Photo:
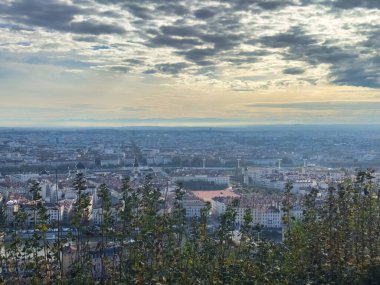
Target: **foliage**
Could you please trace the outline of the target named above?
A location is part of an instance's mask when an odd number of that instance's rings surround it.
[[[209,213],[212,205],[208,202],[198,218],[186,219],[182,202],[185,192],[180,185],[176,188],[171,209],[166,201],[162,199],[160,190],[154,187],[149,176],[142,187],[132,187],[130,179],[124,179],[120,190],[121,198],[117,205],[112,204],[110,190],[103,184],[99,186],[97,194],[100,200],[102,217],[96,242],[90,241],[87,234],[89,227],[91,200],[86,190],[86,181],[82,173],[77,174],[74,184],[77,194],[71,219],[74,229],[71,247],[51,246],[46,242],[47,214],[40,195],[39,183],[33,183],[30,192],[32,199],[32,212],[22,207],[15,211],[13,226],[9,234],[10,242],[4,244],[4,251],[0,252],[3,266],[2,281],[10,284],[221,284],[379,284],[380,269],[380,202],[379,187],[374,181],[373,170],[359,171],[355,180],[348,179],[337,185],[331,185],[326,193],[313,189],[303,200],[304,216],[302,221],[296,221],[292,215],[294,197],[291,184],[286,185],[282,205],[284,232],[284,243],[277,243],[260,238],[262,226],[252,224],[253,218],[250,211],[246,211],[243,224],[238,234],[235,225],[237,201],[229,205],[220,219],[220,223],[214,231],[209,230]],[[60,274],[61,267],[58,261],[61,254],[67,255],[68,248],[72,258],[69,266]],[[21,234],[29,218],[33,222],[34,232],[29,238]],[[96,269],[95,260],[101,265]]]
[[[77,173],[74,182],[74,188],[77,192],[77,197],[73,207],[71,219],[71,223],[75,230],[73,240],[75,244],[74,251],[75,255],[70,265],[69,278],[77,284],[89,284],[92,277],[91,273],[92,269],[91,258],[89,254],[89,247],[88,240],[85,239],[85,233],[89,225],[91,200],[89,194],[85,191],[87,187],[83,173]]]

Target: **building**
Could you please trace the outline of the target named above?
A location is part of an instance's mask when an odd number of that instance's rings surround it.
[[[227,176],[217,176],[199,175],[190,175],[186,176],[179,176],[173,177],[173,181],[176,182],[192,182],[197,181],[211,183],[218,185],[229,185],[229,177]]]
[[[48,203],[44,205],[47,207],[48,220],[48,224],[51,225],[53,225],[57,223],[58,221],[62,221],[63,220],[64,212],[64,206],[61,204],[56,204]]]
[[[5,211],[6,219],[6,223],[8,223],[8,224],[13,222],[15,217],[14,218],[14,213],[18,212],[19,206],[19,205],[17,200],[11,200],[6,203]]]
[[[236,208],[236,216],[235,221],[236,227],[241,227],[244,223],[244,218],[248,210],[252,217],[251,225],[253,226],[259,224],[265,227],[270,228],[282,228],[282,218],[283,214],[281,210],[281,202],[276,199],[278,197],[272,199],[265,197],[258,196],[256,197],[254,196],[249,198],[245,197],[239,199],[239,204]],[[227,206],[234,200],[237,198],[225,197],[216,197],[211,200],[212,205],[213,213],[218,216],[222,215],[226,210]],[[302,215],[301,209],[299,206],[294,212],[297,217],[295,218],[300,218]]]
[[[30,180],[35,180],[39,178],[39,174],[35,173],[32,173],[28,174],[17,174],[7,176],[9,177],[11,182],[26,182]]]
[[[91,218],[91,220],[90,221],[92,225],[100,226],[103,222],[103,209],[99,207],[97,207],[92,209]],[[110,212],[113,219],[115,222],[118,218],[118,213],[116,209],[115,208],[111,208]]]
[[[100,159],[100,166],[104,167],[111,166],[119,166],[120,164],[120,157],[118,155],[114,155],[110,154],[111,155],[103,155]]]
[[[182,207],[185,209],[185,217],[188,218],[200,217],[202,209],[204,208],[206,203],[202,201],[192,194],[191,194],[183,197],[182,203]]]
[[[92,216],[91,222],[93,225],[97,225],[97,226],[101,225],[103,217],[102,210],[101,208],[94,208],[92,209],[92,213],[91,218]]]
[[[271,206],[265,209],[266,210],[261,211],[260,216],[261,219],[260,224],[264,226],[264,227],[273,228],[281,228],[282,226],[282,211],[277,208],[273,206]]]

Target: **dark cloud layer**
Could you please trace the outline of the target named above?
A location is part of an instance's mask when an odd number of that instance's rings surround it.
[[[178,15],[179,16],[183,16],[189,13],[190,12],[188,8],[184,5],[180,3],[176,2],[170,3],[170,1],[166,2],[168,3],[164,3],[159,5],[155,8],[156,10],[161,12],[161,13]]]
[[[179,73],[181,71],[189,65],[183,62],[178,62],[180,63],[171,63],[159,64],[155,65],[156,70],[161,71],[161,72],[174,75]]]
[[[295,5],[295,1],[281,0],[221,0],[224,2],[232,4],[235,8],[240,9],[248,9],[257,8],[265,10],[276,10],[291,5]]]
[[[272,36],[265,36],[260,39],[261,43],[268,47],[274,48],[299,47],[309,46],[313,44],[315,44],[316,41],[310,37],[304,34],[303,30],[301,28],[297,27],[292,27],[288,32],[279,34]]]
[[[157,35],[151,39],[149,45],[147,46],[154,47],[160,47],[164,46],[171,47],[179,49],[188,49],[198,45],[199,45],[203,44],[199,40],[190,38],[178,38],[165,35]]]
[[[132,3],[127,3],[123,5],[123,8],[126,8],[130,13],[139,18],[144,19],[150,19],[153,17],[152,12],[151,10],[141,5],[131,2]]]
[[[380,70],[374,66],[373,62],[374,58],[365,58],[353,48],[344,48],[327,43],[318,41],[310,35],[306,34],[301,27],[293,27],[288,32],[271,36],[266,36],[261,38],[261,43],[265,46],[272,48],[282,48],[287,50],[283,54],[284,59],[295,61],[304,61],[314,66],[321,64],[330,64],[330,81],[339,85],[364,86],[362,87],[380,88]]]
[[[367,30],[370,30],[365,34],[367,35],[367,39],[362,43],[364,46],[374,50],[375,51],[379,51],[380,49],[380,24],[377,25],[368,27]]]
[[[380,9],[380,1],[374,0],[302,0],[302,4],[306,6],[309,5],[316,4],[324,6],[335,9],[353,9],[357,8],[374,9]]]
[[[217,8],[215,7],[205,7],[200,9],[199,9],[194,12],[195,17],[199,19],[207,19],[212,17],[216,15],[217,13]]]
[[[376,0],[335,0],[337,1],[332,1],[331,5],[334,7],[339,8],[345,9],[360,8],[376,9],[380,9],[380,1]],[[330,4],[329,1],[326,1],[326,4]]]
[[[202,64],[206,58],[215,56],[218,52],[219,51],[213,48],[196,48],[198,49],[193,49],[186,51],[180,51],[176,53],[184,56],[186,60],[196,63],[203,65]]]
[[[80,34],[90,34],[94,35],[109,34],[123,34],[125,33],[125,29],[119,26],[115,25],[105,24],[93,21],[83,21],[81,22],[73,22],[64,28],[65,31]]]
[[[288,69],[284,69],[283,72],[284,74],[295,75],[303,74],[305,71],[304,69],[300,68],[286,68]]]
[[[247,65],[265,61],[269,58],[281,58],[288,65],[279,67],[278,74],[291,75],[302,75],[304,81],[315,82],[315,78],[306,78],[309,73],[307,69],[313,69],[323,64],[329,67],[330,74],[328,79],[334,84],[380,88],[379,71],[380,55],[375,51],[380,49],[380,36],[378,23],[370,23],[366,26],[357,27],[360,35],[365,37],[364,41],[352,45],[324,40],[318,33],[311,34],[310,29],[295,22],[293,27],[284,32],[272,32],[270,27],[260,26],[260,20],[271,18],[275,23],[278,16],[287,8],[308,7],[314,11],[317,7],[338,18],[348,10],[358,8],[369,9],[380,9],[380,0],[226,0],[212,1],[190,0],[77,0],[71,4],[58,0],[14,0],[6,4],[0,4],[0,19],[7,23],[5,27],[17,27],[32,29],[39,27],[51,31],[73,33],[72,39],[81,44],[92,43],[92,49],[100,52],[108,50],[112,43],[100,41],[99,35],[125,35],[127,31],[122,23],[128,21],[141,46],[150,50],[158,48],[166,48],[176,59],[163,58],[148,64],[146,60],[128,59],[107,69],[120,72],[129,72],[135,68],[147,74],[161,73],[175,75],[199,69],[192,74],[202,73],[205,68],[226,64],[247,69]],[[259,23],[246,24],[244,20],[248,13]],[[242,50],[249,45],[254,51]],[[294,80],[301,80],[299,76],[293,76]],[[118,36],[120,41],[129,41]],[[98,5],[103,5],[101,10]]]
[[[89,10],[83,9],[73,5],[65,4],[62,2],[54,1],[32,0],[19,0],[13,2],[9,5],[4,4],[0,5],[0,14],[7,19],[25,25],[42,27],[48,29],[72,33],[97,35],[104,34],[121,34],[125,33],[125,29],[117,25],[101,23],[92,20],[80,21],[74,21],[74,17],[77,15],[89,15],[94,12]]]

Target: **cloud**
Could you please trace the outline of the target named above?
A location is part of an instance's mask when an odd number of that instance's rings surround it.
[[[266,46],[272,48],[285,48],[289,51],[282,54],[288,60],[300,60],[309,62],[311,64],[316,65],[324,63],[331,64],[339,64],[356,59],[359,56],[354,52],[350,50],[344,50],[343,48],[329,45],[329,43],[322,43],[310,35],[306,34],[302,28],[298,27],[292,27],[288,32],[279,34],[272,36],[265,36],[261,38],[261,43]]]
[[[248,107],[253,108],[271,108],[292,109],[315,110],[371,110],[380,111],[380,101],[332,101],[330,102],[307,102],[285,103],[261,103],[249,104]]]
[[[95,45],[91,47],[93,50],[106,50],[111,49],[111,47],[107,45]]]
[[[163,73],[172,74],[174,75],[179,73],[181,71],[188,66],[188,64],[181,62],[177,63],[171,63],[159,64],[155,65],[156,70],[163,72]]]
[[[120,65],[114,65],[116,66],[112,66],[108,67],[109,69],[110,70],[122,73],[127,73],[131,70],[130,69],[128,66]]]
[[[96,36],[75,36],[77,35],[73,36],[72,38],[74,41],[83,42],[96,42],[98,41],[98,37]]]
[[[235,8],[240,9],[248,9],[259,8],[263,10],[275,10],[289,6],[296,5],[296,1],[278,0],[227,0],[222,0],[223,2],[227,2],[232,4]]]
[[[117,25],[100,23],[93,20],[79,21],[75,21],[75,16],[82,15],[91,15],[92,11],[88,9],[84,9],[79,7],[55,0],[48,1],[48,2],[41,0],[17,0],[12,2],[8,5],[4,4],[0,5],[0,14],[7,19],[17,23],[32,26],[42,27],[48,29],[73,33],[98,35],[103,34],[125,34],[125,29]]]
[[[340,85],[346,85],[376,88],[380,88],[379,75],[379,70],[371,62],[371,58],[368,59],[357,52],[355,47],[345,47],[335,46],[328,42],[323,42],[312,36],[305,33],[303,29],[299,27],[291,27],[289,31],[271,36],[264,36],[259,41],[265,46],[277,49],[285,49],[282,55],[286,60],[297,61],[303,61],[315,66],[322,64],[328,64],[330,67],[330,82]]]
[[[216,15],[217,14],[216,7],[203,7],[205,8],[197,9],[194,13],[195,17],[199,19],[207,19],[212,17]]]
[[[151,19],[152,17],[152,11],[148,8],[145,5],[145,7],[138,4],[132,3],[127,3],[123,5],[123,8],[126,8],[130,13],[139,18],[144,19]]]
[[[362,8],[375,9],[380,9],[380,2],[376,0],[334,0],[336,1],[331,1],[331,5],[334,7],[344,9]],[[330,2],[325,2],[328,3]]]
[[[197,46],[202,44],[203,43],[196,39],[186,38],[177,38],[164,35],[159,35],[149,40],[150,41],[149,46],[152,47],[160,47],[164,46],[171,47],[178,49],[188,49],[194,47],[192,46]]]
[[[312,5],[320,5],[328,7],[328,8],[337,9],[349,10],[357,8],[374,9],[380,9],[380,2],[376,0],[301,0],[301,4],[305,6]]]
[[[123,35],[126,31],[125,29],[117,25],[109,24],[105,24],[94,21],[83,21],[81,22],[74,22],[70,23],[67,27],[63,28],[68,32],[70,32],[80,34],[90,34],[94,35],[111,34],[118,34]]]
[[[189,13],[189,9],[178,1],[177,3],[175,2],[166,2],[157,6],[155,10],[160,11],[165,14],[172,14],[180,16],[183,16]]]
[[[213,44],[215,50],[224,51],[229,50],[237,46],[241,43],[243,39],[243,35],[229,34],[222,34],[224,35],[218,34],[212,34],[208,33],[210,34],[205,34],[200,37],[204,42]]]
[[[377,65],[368,66],[368,62],[364,61],[359,61],[351,65],[348,62],[346,66],[340,67],[334,67],[332,70],[332,78],[333,78],[332,82],[341,85],[353,86],[375,88],[380,88],[380,72]]]
[[[148,46],[151,47],[160,47],[167,46],[175,49],[174,53],[183,56],[186,60],[201,66],[208,65],[216,62],[211,59],[219,53],[231,50],[240,45],[244,40],[242,33],[215,33],[216,30],[210,31],[210,27],[202,24],[188,25],[180,22],[173,25],[165,25],[160,27],[159,31],[151,31],[155,35],[149,39]]]
[[[204,62],[205,58],[215,56],[218,52],[219,51],[213,48],[196,48],[198,49],[193,49],[185,51],[181,51],[177,52],[177,54],[185,56],[185,58],[189,61],[199,64],[202,64],[200,63]]]
[[[364,25],[364,31],[362,31],[360,32],[366,34],[367,38],[366,40],[361,43],[364,45],[364,46],[374,50],[376,50],[380,49],[380,25],[373,25],[375,26],[369,25]]]
[[[305,70],[304,69],[295,67],[296,68],[288,68],[283,70],[284,75],[285,74],[292,75],[297,75],[305,73]]]
[[[301,28],[296,26],[291,28],[290,30],[284,33],[280,33],[272,36],[263,36],[259,41],[264,45],[268,47],[275,48],[299,47],[309,46],[317,42],[310,36],[305,34],[304,30]]]
[[[248,51],[243,51],[227,55],[227,56],[223,57],[223,61],[229,62],[236,65],[243,65],[255,63],[262,61],[265,56],[268,56],[272,54],[270,51],[262,50],[254,50],[256,51],[252,51],[246,52]]]
[[[125,59],[124,62],[125,62],[132,66],[139,66],[143,65],[144,61],[140,59],[133,58],[131,59]]]
[[[76,1],[56,0],[9,0],[0,5],[1,54],[6,58],[37,65],[46,63],[76,70],[129,73],[122,77],[141,75],[144,79],[171,78],[173,86],[210,86],[232,90],[261,90],[284,89],[311,84],[327,84],[380,88],[379,77],[379,29],[376,18],[380,1],[326,0],[222,0],[218,1],[204,0],[143,0],[137,1],[115,0],[80,0]],[[252,78],[247,81],[235,78]]]
[[[256,4],[261,8],[265,10],[274,10],[282,8],[288,6],[294,5],[295,4],[291,1],[282,0],[278,0],[276,1],[257,1],[257,3]]]
[[[166,26],[161,26],[160,29],[162,33],[168,36],[191,37],[199,37],[202,33],[201,31],[207,27],[203,25],[194,25],[190,26],[186,25],[180,25],[172,26],[164,25]]]
[[[145,74],[153,74],[157,73],[157,70],[153,69],[149,69],[142,72]]]
[[[40,0],[19,0],[17,1],[13,1],[10,5],[2,4],[0,11],[8,18],[17,20],[21,23],[37,26],[52,28],[62,29],[63,26],[71,22],[74,18],[74,16],[84,12],[83,10],[78,7],[61,3],[56,1],[50,1],[48,2]]]

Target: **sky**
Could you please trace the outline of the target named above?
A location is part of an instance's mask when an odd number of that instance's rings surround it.
[[[380,0],[138,0],[1,0],[0,6],[0,127],[77,127],[166,126],[233,126],[283,124],[380,124]]]

